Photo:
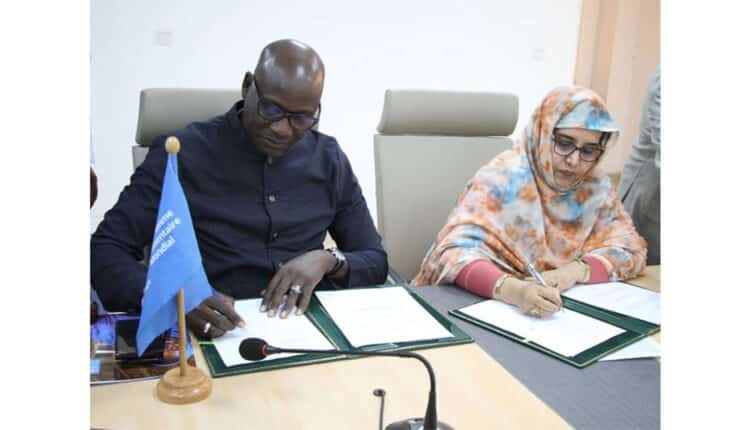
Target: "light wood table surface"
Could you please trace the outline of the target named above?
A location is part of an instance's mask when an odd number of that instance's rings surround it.
[[[392,358],[361,358],[213,379],[213,392],[209,398],[197,404],[177,406],[161,403],[155,396],[156,380],[91,387],[91,426],[95,428],[120,429],[253,429],[343,429],[376,428],[378,424],[380,399],[371,394],[376,387],[386,390],[384,424],[425,414],[429,384],[426,370],[417,360]],[[436,373],[438,418],[457,429],[570,428],[568,424],[512,376],[475,343],[419,351],[430,360]],[[209,372],[199,348],[196,354],[198,366]]]
[[[660,265],[656,265],[652,266],[647,266],[642,275],[632,280],[626,281],[629,283],[640,286],[653,291],[660,292],[661,288],[660,271]]]

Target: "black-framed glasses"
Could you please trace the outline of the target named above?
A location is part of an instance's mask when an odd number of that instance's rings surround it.
[[[566,157],[570,155],[575,151],[579,151],[580,159],[587,162],[593,162],[598,160],[604,152],[600,145],[592,144],[585,145],[581,147],[577,147],[574,140],[564,136],[558,136],[557,134],[553,134],[552,141],[553,139],[553,148],[555,153],[561,156]]]
[[[257,110],[260,117],[268,121],[274,122],[287,118],[291,127],[299,131],[305,131],[313,127],[319,120],[323,105],[319,103],[316,113],[312,115],[304,113],[289,112],[283,109],[272,102],[265,99],[262,95],[256,80],[253,78],[255,88],[258,95]]]

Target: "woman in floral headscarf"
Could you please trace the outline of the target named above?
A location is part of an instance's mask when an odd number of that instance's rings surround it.
[[[589,89],[578,87],[559,87],[550,92],[535,111],[525,130],[512,149],[501,153],[480,169],[467,185],[458,202],[425,258],[412,284],[420,285],[456,284],[480,296],[497,299],[518,306],[526,314],[543,317],[557,311],[563,305],[559,293],[578,283],[591,283],[632,278],[643,272],[646,256],[646,244],[633,227],[631,220],[612,188],[608,176],[596,167],[606,149],[617,141],[618,128],[600,97]],[[548,288],[528,279],[530,262],[541,274]]]

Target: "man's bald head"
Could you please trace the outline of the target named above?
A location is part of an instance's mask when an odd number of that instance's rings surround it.
[[[292,125],[289,118],[293,116],[295,124],[299,124],[303,115],[307,120],[319,114],[324,81],[324,68],[322,60],[312,48],[298,41],[286,39],[273,42],[265,47],[262,51],[254,73],[247,72],[242,87],[244,106],[242,117],[243,126],[251,140],[259,151],[273,157],[281,156],[289,150],[290,146],[304,135],[307,129]]]
[[[318,54],[309,46],[301,42],[290,39],[283,39],[271,43],[264,48],[255,69],[255,77],[266,85],[279,88],[302,87],[314,87],[322,93],[324,78],[324,65]]]

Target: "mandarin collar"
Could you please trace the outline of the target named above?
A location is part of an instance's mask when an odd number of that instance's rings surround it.
[[[239,100],[234,104],[226,114],[226,118],[228,123],[238,138],[239,145],[254,159],[265,161],[269,157],[257,150],[251,139],[242,125],[240,117],[244,104],[244,100]]]

